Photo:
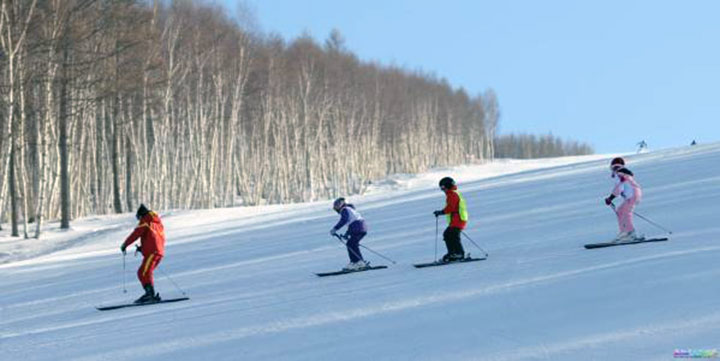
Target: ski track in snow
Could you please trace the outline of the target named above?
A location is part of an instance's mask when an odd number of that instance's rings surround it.
[[[671,360],[675,348],[720,348],[720,314],[717,310],[720,244],[717,210],[720,203],[720,144],[634,155],[627,158],[646,196],[636,211],[674,230],[671,241],[585,251],[582,244],[607,240],[617,232],[614,216],[600,203],[612,186],[605,157],[547,161],[545,169],[534,163],[518,165],[514,174],[503,175],[501,169],[464,167],[454,168],[470,210],[471,222],[466,232],[491,253],[487,261],[416,270],[410,264],[432,260],[436,223],[430,214],[445,200],[434,184],[445,170],[418,176],[403,175],[376,185],[366,197],[350,197],[370,223],[370,234],[362,243],[399,261],[387,270],[317,279],[312,272],[330,271],[346,264],[346,252],[325,234],[337,219],[326,202],[204,211],[173,211],[164,215],[168,236],[168,255],[160,266],[185,288],[192,300],[178,303],[104,312],[95,311],[94,306],[124,302],[140,292],[133,274],[140,259],[127,257],[127,296],[121,294],[118,246],[133,224],[118,216],[78,222],[75,242],[67,234],[49,235],[52,242],[0,263],[0,348],[4,359],[47,360],[239,360],[364,360],[368,358],[380,360]],[[179,294],[160,272],[156,273],[157,288],[169,298]],[[636,226],[650,237],[663,233],[636,217]],[[377,264],[388,263],[363,249],[366,258]],[[466,251],[478,253],[465,239]]]
[[[242,328],[230,331],[224,331],[203,335],[202,339],[191,337],[146,346],[136,347],[123,353],[123,358],[147,357],[153,355],[160,355],[170,350],[175,351],[231,341],[256,335],[281,332],[293,329],[306,328],[336,322],[346,321],[384,313],[420,307],[435,303],[452,302],[457,300],[506,291],[515,288],[580,275],[585,273],[605,270],[657,259],[687,255],[700,252],[720,252],[720,246],[683,251],[677,251],[651,256],[646,256],[590,267],[520,280],[491,286],[412,299],[344,312],[334,312],[280,321],[274,323]],[[713,325],[720,321],[720,312],[700,320],[689,321],[682,324],[664,324],[632,330],[592,336],[554,345],[550,348],[544,346],[546,352],[555,353],[578,349],[595,345],[609,343],[641,335],[671,331],[683,328],[695,328],[706,325]],[[514,356],[528,357],[538,353],[536,349],[514,351]],[[117,356],[117,352],[112,352],[99,358]],[[56,329],[44,329],[36,332],[56,331]],[[9,337],[21,335],[0,335],[0,337]],[[67,327],[76,327],[81,325],[70,325]]]

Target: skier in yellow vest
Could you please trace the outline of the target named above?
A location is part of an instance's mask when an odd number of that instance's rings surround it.
[[[442,259],[443,262],[450,262],[460,260],[466,256],[461,241],[461,231],[465,228],[468,218],[468,214],[465,200],[461,194],[457,191],[457,186],[454,180],[448,176],[440,180],[439,185],[440,189],[446,193],[446,204],[445,209],[434,211],[434,216],[447,215],[448,226],[443,233],[443,238],[446,244],[448,252]]]

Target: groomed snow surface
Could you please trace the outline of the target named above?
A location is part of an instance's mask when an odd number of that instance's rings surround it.
[[[365,259],[389,269],[319,279],[313,273],[339,269],[347,263],[346,250],[327,233],[338,218],[327,201],[303,204],[163,213],[167,239],[166,256],[156,274],[156,287],[165,298],[183,295],[164,274],[168,274],[187,294],[191,301],[101,312],[94,307],[131,301],[142,293],[134,274],[141,258],[127,257],[127,294],[123,293],[122,258],[118,246],[136,224],[131,214],[75,220],[71,231],[60,231],[54,223],[42,240],[9,239],[6,224],[0,236],[0,360],[595,360],[672,360],[675,349],[720,349],[720,144],[647,153],[626,158],[644,190],[644,200],[635,211],[673,230],[671,241],[585,251],[583,244],[611,239],[617,232],[614,214],[602,201],[612,187],[607,156],[537,161],[508,161],[482,166],[447,169],[418,176],[397,176],[376,184],[366,196],[350,198],[369,222],[370,232],[362,244],[397,260],[396,266],[366,251]],[[422,269],[414,269],[411,264],[434,259],[436,223],[431,211],[443,207],[444,196],[434,184],[443,175],[455,176],[468,203],[471,220],[466,233],[491,254],[486,261]],[[651,237],[664,232],[637,218],[637,230]],[[466,251],[481,254],[472,244],[464,240]],[[438,257],[445,245],[438,241]]]

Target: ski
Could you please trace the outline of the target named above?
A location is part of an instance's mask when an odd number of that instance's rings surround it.
[[[143,306],[154,305],[164,303],[169,303],[182,301],[189,300],[189,297],[180,297],[182,298],[163,299],[157,302],[137,303],[121,304],[117,305],[107,306],[96,307],[97,310],[102,311],[114,310],[117,309],[130,307]]]
[[[488,258],[486,257],[475,258],[471,257],[467,257],[460,260],[452,261],[449,262],[437,261],[426,263],[414,264],[413,266],[417,268],[433,267],[437,266],[441,266],[459,263],[463,263],[470,262],[486,260]]]
[[[612,243],[614,242],[609,242],[589,244],[583,245],[587,249],[591,249],[609,247],[627,245],[654,242],[666,241],[670,239],[666,238],[652,238],[650,239],[640,239],[632,241],[622,242]]]
[[[387,266],[382,265],[380,266],[371,266],[356,270],[343,270],[331,272],[317,273],[316,274],[317,276],[322,277],[340,275],[361,272],[374,270],[383,269],[387,268]]]

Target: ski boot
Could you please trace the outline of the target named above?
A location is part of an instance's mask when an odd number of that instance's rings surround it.
[[[363,260],[362,260],[355,262],[350,262],[345,268],[344,266],[344,270],[351,271],[356,271],[361,270],[368,267],[369,265],[370,264]]]
[[[628,232],[619,232],[615,238],[615,239],[610,242],[612,243],[621,243],[626,241]]]
[[[631,242],[640,240],[644,239],[644,236],[639,235],[638,236],[634,230],[633,231],[625,232],[620,232],[616,238],[616,239],[611,242],[614,243],[618,243]]]
[[[159,295],[159,293],[155,293],[154,288],[152,284],[144,285],[145,292],[146,293],[133,302],[137,304],[144,303],[148,303],[159,302],[161,299]]]
[[[461,260],[465,258],[464,254],[462,253],[448,253],[442,257],[442,262],[445,263],[453,262]]]

